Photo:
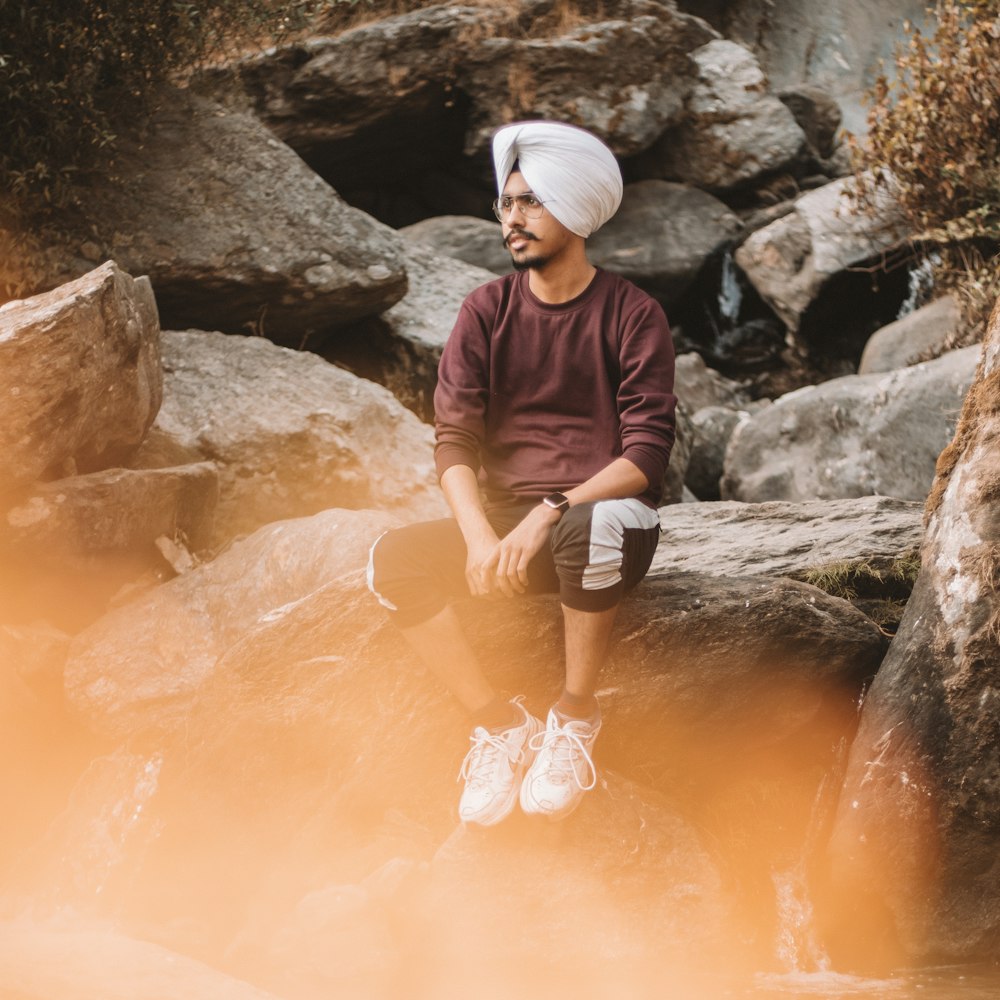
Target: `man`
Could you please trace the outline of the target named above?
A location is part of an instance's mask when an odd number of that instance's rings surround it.
[[[665,316],[656,302],[625,280],[588,263],[584,240],[617,211],[622,195],[622,176],[611,151],[589,132],[557,122],[526,122],[500,128],[492,141],[499,198],[493,205],[516,271],[477,289],[466,298],[441,358],[436,395],[436,466],[453,517],[387,532],[372,546],[368,584],[395,619],[409,643],[470,713],[472,744],[459,775],[466,780],[458,811],[463,822],[492,826],[520,805],[525,812],[559,818],[568,814],[597,780],[590,753],[602,723],[595,692],[618,603],[648,568],[660,533],[656,505],[674,436],[674,353]],[[516,596],[536,592],[559,592],[565,629],[565,687],[542,724],[521,702],[500,699],[481,669],[448,601],[461,594]]]

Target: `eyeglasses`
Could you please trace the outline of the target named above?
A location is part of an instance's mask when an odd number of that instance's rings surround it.
[[[511,212],[515,205],[520,213],[527,219],[536,219],[541,216],[544,208],[544,203],[531,193],[526,193],[513,196],[506,195],[494,200],[492,207],[498,221],[503,222]]]

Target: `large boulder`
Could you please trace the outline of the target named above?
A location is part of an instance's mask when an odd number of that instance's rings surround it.
[[[713,369],[707,366],[701,356],[694,352],[685,352],[677,356],[675,363],[675,392],[687,411],[693,415],[704,407],[719,406],[735,409],[743,409],[750,402],[737,381],[726,378]]]
[[[498,277],[493,273],[442,255],[432,248],[408,237],[405,241],[405,255],[409,284],[406,296],[380,316],[363,321],[333,338],[323,350],[324,357],[362,377],[386,386],[401,402],[429,424],[433,422],[433,396],[437,381],[437,368],[444,345],[454,325],[464,298],[477,287]]]
[[[885,374],[847,376],[787,394],[737,427],[727,450],[721,497],[748,502],[847,498],[878,494],[922,501],[931,488],[937,456],[951,438],[963,398],[973,378],[979,348],[974,347],[952,352],[934,361]]]
[[[852,0],[804,0],[782,9],[777,17],[773,0],[722,0],[708,5],[702,0],[681,0],[680,7],[709,18],[724,35],[753,48],[774,88],[782,90],[809,82],[832,95],[843,108],[844,127],[857,135],[865,132],[867,111],[862,97],[883,63],[891,63],[895,46],[903,40],[903,26],[907,20],[920,26],[929,12],[925,0],[894,0],[889,4],[858,4]]]
[[[398,238],[393,231],[349,205],[245,109],[216,103],[184,91],[163,94],[145,133],[137,139],[124,134],[118,142],[114,172],[89,183],[79,228],[87,233],[78,245],[60,247],[53,259],[53,273],[39,276],[44,288],[91,266],[87,260],[113,259],[129,272],[150,276],[164,327],[216,329],[238,334],[255,333],[298,347],[314,332],[329,329],[384,310],[405,293],[406,279]]]
[[[996,957],[1000,930],[1000,759],[996,750],[1000,727],[1000,527],[998,439],[1000,432],[1000,309],[993,310],[978,372],[965,402],[954,439],[941,456],[927,508],[921,572],[897,635],[865,701],[859,731],[852,745],[828,848],[827,925],[843,960],[914,964]]]
[[[393,519],[382,513],[338,510],[265,527],[207,564],[118,609],[75,638],[65,673],[68,696],[78,714],[102,734],[145,749],[133,765],[146,775],[140,813],[145,827],[117,868],[111,903],[127,906],[137,893],[147,916],[169,926],[176,947],[190,934],[228,949],[249,908],[260,914],[254,942],[317,886],[354,886],[390,864],[428,860],[454,829],[455,778],[467,743],[467,724],[458,706],[420,665],[363,583],[367,549]],[[585,831],[601,825],[612,841],[628,843],[645,821],[676,836],[680,854],[661,855],[656,836],[635,855],[657,890],[693,917],[690,929],[678,928],[664,909],[649,911],[695,949],[712,938],[710,913],[724,913],[716,872],[672,810],[687,802],[713,834],[745,843],[733,827],[756,828],[770,860],[801,833],[819,774],[827,767],[837,703],[852,717],[858,686],[880,660],[884,643],[876,627],[850,605],[793,580],[677,574],[650,579],[623,604],[618,642],[603,679],[606,726],[598,750],[599,764],[636,784],[612,779],[581,815],[573,856],[581,869],[618,870],[602,850],[587,849]],[[455,607],[488,674],[500,689],[525,693],[533,710],[543,712],[561,686],[561,616],[557,595],[515,601],[466,598]],[[780,807],[734,815],[726,795],[751,759],[787,776]],[[624,898],[611,907],[629,954],[649,939]],[[467,909],[457,905],[445,922],[428,929],[436,948],[461,930]],[[83,814],[61,833],[59,857],[73,856],[85,826]],[[532,837],[525,862],[544,870],[545,846]],[[464,869],[441,856],[438,870],[452,887]],[[413,929],[415,908],[405,895],[396,924]],[[592,897],[593,883],[586,879],[565,888]],[[628,870],[613,875],[632,891],[640,888]],[[669,794],[673,807],[661,804],[656,792]],[[685,856],[693,866],[679,883]],[[481,877],[501,877],[493,865]]]
[[[626,185],[621,206],[615,216],[587,241],[587,254],[592,262],[626,277],[667,303],[675,302],[691,284],[709,255],[739,231],[741,223],[726,205],[709,194],[689,186],[656,180],[645,180]]]
[[[332,506],[379,507],[404,511],[411,517],[437,516],[445,510],[433,469],[431,433],[384,388],[359,378],[310,353],[280,348],[261,337],[241,337],[197,331],[170,331],[163,334],[164,402],[156,421],[149,455],[140,452],[139,461],[161,464],[164,438],[181,454],[215,462],[219,472],[219,497],[213,538],[217,544],[274,520],[312,513]]]
[[[704,501],[720,500],[720,482],[724,472],[725,456],[729,441],[737,426],[750,417],[748,412],[720,406],[707,406],[695,412],[691,418],[692,439],[689,459],[684,479],[685,485],[697,499]]]
[[[767,93],[767,81],[753,53],[743,46],[723,39],[714,39],[689,54],[698,77],[688,99],[683,122],[665,133],[643,158],[643,170],[649,174],[713,189],[728,189],[788,166],[805,150],[805,136],[788,107],[774,95]]]
[[[619,155],[632,155],[651,145],[668,125],[680,119],[693,74],[686,54],[717,35],[703,20],[680,13],[670,0],[612,0],[573,17],[550,0],[536,0],[515,10],[502,5],[432,6],[361,25],[333,37],[314,38],[241,60],[232,67],[265,123],[354,202],[399,225],[437,214],[475,214],[488,206],[490,186],[484,155],[496,125],[521,118],[550,118],[584,125],[605,139]],[[393,196],[406,204],[394,209],[386,201]],[[464,152],[471,165],[455,167]]]
[[[15,488],[78,470],[90,471],[121,463],[135,451],[153,420],[161,403],[160,334],[156,305],[148,279],[133,279],[109,262],[83,276],[48,293],[8,303],[0,309],[0,495]]]
[[[931,356],[939,356],[957,332],[961,318],[960,305],[953,295],[944,295],[876,331],[866,343],[859,365],[859,374],[884,372],[912,365]]]
[[[853,180],[841,179],[799,196],[792,211],[751,234],[736,251],[735,259],[757,291],[792,332],[800,328],[804,315],[830,280],[852,266],[873,258],[896,243],[903,234],[901,219],[893,199],[881,188],[875,195],[871,211],[862,211],[851,198]]]
[[[746,503],[730,501],[672,506],[661,510],[662,535],[651,569],[655,575],[696,572],[726,577],[760,573],[807,581],[813,572],[827,566],[865,566],[880,572],[918,552],[922,536],[921,503],[874,495],[856,499],[826,501]]]
[[[399,232],[407,238],[434,248],[436,252],[448,258],[456,259],[498,275],[506,274],[513,270],[510,253],[503,244],[501,230],[496,221],[473,216],[444,215],[430,217],[403,228]]]

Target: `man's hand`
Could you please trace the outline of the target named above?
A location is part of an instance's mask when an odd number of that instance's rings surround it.
[[[471,541],[467,541],[467,556],[465,574],[470,593],[475,596],[487,595],[495,590],[494,576],[494,566],[495,554],[500,544],[496,534],[490,529],[475,535]]]
[[[559,521],[561,513],[541,503],[531,510],[517,526],[498,543],[484,565],[491,575],[494,587],[508,597],[525,592],[528,584],[528,564],[547,542],[552,527]]]

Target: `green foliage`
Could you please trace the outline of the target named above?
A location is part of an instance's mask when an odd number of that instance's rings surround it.
[[[233,52],[235,47],[270,41],[300,25],[312,12],[313,3],[301,0],[95,0],[0,0],[0,119],[4,124],[4,140],[0,148],[0,178],[8,195],[4,208],[37,209],[40,205],[60,201],[73,174],[111,146],[123,124],[142,109],[147,98],[161,81]]]
[[[859,177],[868,176],[891,190],[912,228],[914,244],[935,244],[941,257],[936,288],[956,290],[968,324],[981,329],[986,313],[1000,291],[995,256],[1000,240],[1000,0],[940,0],[929,12],[933,17],[933,33],[929,36],[907,23],[907,42],[895,52],[895,78],[881,74],[869,94],[868,141],[850,140]]]

